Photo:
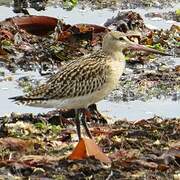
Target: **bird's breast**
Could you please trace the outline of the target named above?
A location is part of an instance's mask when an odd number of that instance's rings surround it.
[[[125,61],[112,61],[108,63],[109,67],[109,76],[107,78],[107,83],[108,83],[112,85],[112,88],[116,88],[115,87],[118,83],[121,76],[124,70],[125,66]]]
[[[117,86],[120,78],[124,70],[125,66],[125,62],[121,61],[111,61],[107,63],[108,66],[106,81],[99,92],[94,93],[95,95],[96,102],[102,99],[107,96],[107,95],[111,93],[111,91],[115,89]]]

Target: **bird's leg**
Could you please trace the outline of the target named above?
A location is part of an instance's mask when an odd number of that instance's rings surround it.
[[[79,141],[81,139],[81,135],[80,122],[80,110],[76,109],[75,112],[75,119],[76,127]]]
[[[82,123],[82,125],[83,125],[87,135],[90,139],[94,139],[93,138],[90,131],[89,131],[86,121],[86,109],[83,109],[82,111],[82,115],[83,114],[81,119]]]
[[[94,119],[95,123],[99,123],[98,122],[101,124],[102,123],[103,124],[107,124],[107,121],[103,116],[98,110],[96,104],[91,104],[88,108],[89,112],[91,115],[91,119]]]

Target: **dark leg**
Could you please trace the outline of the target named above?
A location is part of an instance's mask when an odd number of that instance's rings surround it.
[[[86,121],[86,114],[85,116],[86,111],[85,113],[86,110],[83,110],[83,115],[81,119],[82,122],[82,126],[83,125],[86,132],[86,133],[91,140],[93,138],[90,131],[89,131]]]
[[[88,108],[90,112],[91,116],[91,119],[95,121],[95,123],[106,124],[107,124],[107,121],[103,116],[97,109],[97,108],[96,104],[91,104]]]
[[[65,127],[64,118],[65,117],[63,117],[61,112],[59,112],[59,117],[60,125],[63,127]]]
[[[79,140],[81,139],[81,133],[80,124],[80,120],[79,116],[80,116],[79,110],[75,110],[75,120],[77,132]]]

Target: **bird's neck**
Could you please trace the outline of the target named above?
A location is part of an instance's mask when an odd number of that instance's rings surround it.
[[[109,53],[105,52],[113,59],[111,60],[120,61],[125,61],[125,57],[123,53],[120,51],[114,51],[112,52],[107,52]]]
[[[123,53],[119,51],[115,51],[117,52],[114,52],[111,54],[112,58],[116,61],[124,61],[125,59],[125,57]]]

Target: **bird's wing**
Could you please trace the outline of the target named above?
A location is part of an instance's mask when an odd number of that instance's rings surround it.
[[[54,75],[44,84],[39,86],[33,90],[28,94],[24,96],[22,96],[11,98],[17,101],[23,102],[28,101],[44,100],[45,101],[51,99],[72,98],[70,97],[83,96],[89,94],[100,89],[107,79],[107,73],[108,67],[105,62],[107,57],[104,54],[100,53],[101,54],[97,53],[78,61],[69,63],[70,64],[65,65],[63,69]]]

